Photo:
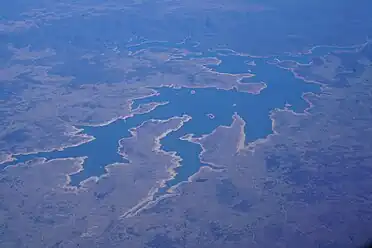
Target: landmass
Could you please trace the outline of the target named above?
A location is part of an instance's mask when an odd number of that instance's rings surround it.
[[[371,107],[372,50],[370,41],[364,42],[371,25],[368,5],[317,1],[305,4],[293,4],[266,0],[259,4],[228,1],[148,1],[68,2],[60,3],[35,1],[26,5],[9,2],[3,7],[7,14],[0,22],[0,82],[2,89],[0,96],[0,241],[4,247],[229,247],[299,247],[348,247],[362,244],[370,237],[372,156]],[[85,178],[75,186],[71,184],[75,175],[87,170],[88,154],[48,159],[47,155],[93,142],[109,135],[105,132],[95,138],[89,131],[131,121],[135,124],[126,130],[117,129],[114,154],[123,160],[103,165],[102,173]],[[105,157],[106,144],[101,144],[95,152],[97,156]],[[338,15],[351,8],[346,21]],[[320,46],[315,44],[333,44],[343,42],[339,45]],[[180,170],[195,164],[188,172]]]
[[[340,245],[362,240],[365,234],[349,226],[345,226],[343,222],[363,224],[368,231],[369,222],[365,217],[371,203],[368,198],[370,171],[370,149],[364,141],[370,136],[369,89],[368,81],[372,72],[372,67],[368,64],[358,78],[351,72],[348,77],[350,88],[332,87],[333,79],[325,92],[311,98],[314,106],[309,114],[297,115],[290,111],[278,110],[273,113],[276,133],[269,141],[258,143],[253,151],[242,147],[242,127],[244,123],[236,114],[231,127],[219,127],[212,134],[192,140],[203,144],[203,153],[199,156],[203,161],[219,166],[219,170],[203,168],[188,183],[178,187],[173,197],[164,198],[148,208],[144,208],[135,215],[119,217],[146,197],[159,182],[159,174],[167,178],[167,167],[172,168],[172,155],[160,152],[153,152],[160,137],[171,128],[177,128],[181,120],[177,118],[164,122],[147,122],[133,131],[133,137],[121,141],[122,145],[131,143],[121,152],[132,162],[123,166],[107,166],[108,174],[95,182],[86,181],[78,191],[66,188],[67,176],[80,168],[81,158],[45,161],[39,160],[6,168],[1,178],[1,193],[3,200],[2,211],[7,211],[8,217],[4,220],[8,225],[3,236],[4,244],[12,245],[15,240],[27,240],[29,245],[39,244],[39,240],[27,238],[26,233],[36,230],[44,235],[44,245],[62,244],[67,247],[86,246],[94,243],[109,246],[124,244],[136,247],[145,240],[149,242],[172,242],[177,248],[180,244],[182,236],[191,247],[197,243],[203,247],[212,244],[216,246],[232,245],[237,242],[254,246],[270,246],[272,242],[291,246],[300,241],[310,247],[319,242],[333,242]],[[352,113],[343,106],[356,106],[360,111]],[[21,225],[25,235],[16,239]],[[365,207],[352,205],[356,201],[363,201]],[[354,125],[365,132],[356,134]],[[343,161],[356,161],[360,161],[354,166]],[[307,76],[311,80],[313,70],[309,69]],[[352,92],[354,97],[344,98],[345,94]],[[294,230],[311,233],[305,236]],[[195,201],[200,206],[210,206],[206,208],[195,207]],[[61,234],[69,239],[60,240]],[[183,234],[192,230],[189,236]],[[363,220],[359,217],[363,210]],[[158,226],[165,221],[166,226]],[[324,118],[324,113],[331,114]],[[349,235],[340,236],[341,232]],[[52,195],[50,189],[55,189]],[[17,213],[24,213],[22,217]]]

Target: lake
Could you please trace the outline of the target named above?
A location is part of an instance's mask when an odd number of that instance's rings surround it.
[[[124,163],[129,162],[118,153],[119,140],[126,137],[130,137],[129,129],[139,126],[144,122],[153,119],[165,120],[175,116],[181,116],[185,114],[193,118],[185,123],[181,128],[170,133],[161,140],[161,149],[169,152],[173,151],[182,158],[181,166],[175,169],[177,173],[175,177],[167,182],[161,192],[165,192],[169,188],[187,180],[203,166],[210,166],[200,162],[199,155],[202,150],[200,145],[179,138],[191,133],[196,137],[210,133],[220,125],[230,125],[235,112],[246,122],[245,129],[246,143],[252,142],[258,139],[264,138],[273,132],[272,127],[272,122],[269,116],[271,111],[277,108],[282,108],[286,106],[296,112],[302,112],[308,107],[308,103],[302,98],[304,92],[320,93],[320,85],[308,83],[294,77],[291,71],[281,68],[272,63],[274,57],[252,57],[231,52],[224,52],[216,50],[195,55],[185,55],[184,60],[193,57],[216,57],[222,61],[219,65],[213,65],[209,68],[222,73],[251,73],[256,76],[244,80],[243,83],[264,82],[268,86],[258,94],[239,92],[235,89],[226,90],[211,88],[178,88],[166,87],[154,88],[159,94],[133,101],[133,108],[149,103],[158,102],[168,102],[147,113],[135,115],[129,118],[117,120],[107,125],[95,127],[90,126],[80,127],[83,133],[96,137],[91,141],[75,147],[66,148],[62,151],[42,152],[34,154],[16,156],[17,162],[24,162],[35,158],[44,157],[48,159],[87,156],[84,165],[84,170],[71,176],[71,185],[78,185],[82,181],[92,176],[99,176],[105,173],[104,166],[118,162]],[[283,60],[294,60],[300,63],[310,63],[312,56],[329,53],[335,49],[331,47],[320,47],[309,53],[303,54],[302,56],[288,55],[277,58]],[[172,44],[160,42],[148,42],[132,46],[132,50],[155,46],[155,49],[164,49]],[[197,52],[197,44],[187,45],[187,49]],[[215,118],[210,118],[211,113]],[[181,42],[175,46],[181,46]]]

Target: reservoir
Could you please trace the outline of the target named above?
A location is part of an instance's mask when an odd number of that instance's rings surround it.
[[[142,114],[138,114],[124,120],[120,119],[105,126],[92,127],[88,126],[84,127],[82,132],[95,137],[93,141],[74,147],[66,148],[62,151],[42,152],[36,154],[16,156],[17,162],[24,162],[35,158],[44,157],[48,159],[87,156],[84,165],[84,170],[71,176],[71,185],[78,185],[82,181],[92,176],[99,176],[105,173],[104,167],[109,164],[128,161],[118,154],[119,140],[126,137],[130,137],[129,129],[138,126],[147,120],[154,119],[165,120],[175,116],[189,115],[193,118],[184,124],[179,130],[171,132],[161,140],[161,149],[176,152],[182,159],[181,166],[176,169],[177,175],[167,182],[163,192],[167,189],[184,181],[197,172],[201,166],[209,166],[200,162],[199,155],[202,150],[200,145],[179,139],[184,135],[193,134],[197,137],[211,132],[220,125],[231,125],[233,113],[237,113],[246,123],[245,127],[246,143],[265,137],[272,133],[272,122],[269,116],[271,111],[277,108],[283,108],[288,104],[289,108],[296,112],[302,112],[308,107],[308,103],[302,98],[304,92],[320,93],[320,85],[307,83],[294,77],[291,71],[277,67],[274,63],[267,63],[274,58],[252,58],[232,53],[222,53],[209,51],[196,56],[201,57],[216,57],[222,61],[219,65],[209,67],[217,72],[230,73],[252,73],[256,76],[244,80],[243,83],[262,82],[268,84],[266,88],[256,95],[243,92],[239,92],[235,89],[229,90],[223,90],[212,88],[174,88],[168,87],[154,88],[159,94],[145,98],[134,100],[133,109],[143,104],[155,102],[169,102],[159,106],[150,112]],[[322,47],[322,52],[331,52],[332,48],[326,50]],[[290,59],[297,61],[297,57],[284,57]],[[299,57],[299,63],[307,60]],[[210,114],[214,114],[214,118],[210,118]],[[254,64],[246,63],[253,60]],[[190,45],[188,49],[195,47]]]

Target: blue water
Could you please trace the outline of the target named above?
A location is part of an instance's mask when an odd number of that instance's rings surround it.
[[[263,138],[272,133],[272,123],[269,117],[270,112],[276,108],[283,108],[286,104],[290,104],[292,109],[297,112],[302,112],[308,107],[308,103],[301,97],[304,92],[320,93],[320,87],[315,84],[310,84],[295,78],[290,71],[280,68],[273,64],[268,64],[269,59],[261,58],[254,58],[256,66],[250,66],[244,63],[252,58],[230,54],[220,54],[208,51],[201,56],[215,56],[222,60],[222,64],[210,67],[218,72],[235,73],[241,73],[250,70],[255,76],[245,81],[245,83],[264,81],[268,87],[256,95],[230,90],[219,90],[210,88],[204,89],[194,89],[182,88],[178,89],[165,87],[155,88],[160,94],[134,101],[133,108],[145,103],[156,102],[169,102],[168,104],[160,106],[148,113],[136,115],[126,120],[118,120],[108,125],[101,127],[82,127],[84,133],[94,136],[95,140],[76,147],[67,148],[62,151],[44,152],[31,155],[21,155],[16,157],[18,162],[23,162],[38,157],[44,157],[48,159],[87,156],[84,166],[84,170],[71,176],[71,185],[78,185],[83,180],[93,176],[98,176],[105,173],[104,166],[117,162],[129,162],[118,154],[118,140],[130,136],[129,129],[138,126],[145,121],[152,119],[159,119],[164,120],[176,116],[188,115],[193,118],[178,130],[170,133],[161,140],[161,148],[166,151],[175,151],[182,159],[182,166],[176,169],[177,174],[175,178],[168,181],[161,192],[187,179],[198,171],[201,166],[209,166],[201,163],[198,157],[201,151],[200,145],[179,139],[184,135],[192,133],[196,136],[210,133],[220,125],[231,125],[232,117],[236,111],[246,122],[245,130],[247,143]],[[216,117],[212,120],[206,115],[212,113]],[[196,45],[188,45],[190,49],[194,49]],[[196,94],[191,94],[191,90],[195,90]],[[332,48],[322,52],[330,52]],[[298,57],[290,57],[294,60]]]

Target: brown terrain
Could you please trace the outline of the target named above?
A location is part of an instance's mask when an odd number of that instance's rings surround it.
[[[119,140],[118,152],[130,162],[106,165],[104,175],[87,179],[78,187],[69,186],[70,176],[82,170],[85,157],[47,160],[41,158],[3,168],[2,164],[13,159],[15,155],[56,150],[85,143],[94,138],[81,133],[77,126],[103,126],[117,120],[148,112],[165,103],[149,103],[132,109],[133,100],[158,93],[152,87],[166,86],[171,87],[234,89],[252,94],[261,94],[267,86],[265,82],[243,83],[244,79],[254,76],[248,72],[240,74],[218,73],[207,66],[220,64],[219,59],[211,57],[187,59],[187,55],[196,53],[186,48],[153,49],[149,47],[132,51],[125,50],[136,44],[144,44],[141,36],[131,29],[133,16],[140,15],[145,21],[143,31],[155,39],[171,37],[174,43],[193,35],[193,40],[201,40],[201,50],[215,48],[235,55],[246,56],[249,65],[254,66],[253,55],[224,48],[250,47],[258,54],[261,45],[269,55],[289,50],[285,44],[296,46],[323,43],[314,30],[322,30],[323,25],[295,22],[303,19],[315,21],[326,13],[332,15],[328,9],[305,18],[301,14],[304,9],[312,7],[311,3],[282,11],[279,2],[268,0],[266,4],[238,1],[157,1],[135,0],[127,1],[32,2],[9,20],[0,20],[0,115],[0,247],[71,247],[145,247],[149,248],[212,247],[355,247],[371,237],[372,203],[371,183],[372,117],[372,61],[370,44],[352,53],[335,52],[315,59],[308,66],[286,61],[277,65],[293,72],[293,76],[322,85],[322,93],[303,95],[312,105],[305,113],[295,113],[286,108],[271,111],[273,134],[249,144],[245,143],[244,120],[237,114],[233,114],[231,126],[220,126],[211,133],[198,138],[190,134],[181,138],[202,145],[201,161],[207,164],[185,182],[175,186],[162,195],[156,195],[166,181],[174,177],[181,160],[175,153],[161,150],[161,139],[180,128],[193,117],[185,115],[163,120],[149,120],[130,130],[133,136]],[[88,27],[96,24],[99,36],[107,31],[124,35],[114,37],[132,44],[121,50],[105,39],[93,41],[103,46],[85,48],[84,38],[91,39]],[[269,32],[281,30],[269,16],[286,15],[304,31],[283,33],[283,39],[277,39]],[[345,27],[345,34],[358,27],[364,40],[365,21],[360,17]],[[84,28],[61,34],[76,20]],[[241,25],[248,12],[252,26]],[[357,3],[347,14],[359,13]],[[52,41],[49,26],[56,27]],[[254,17],[263,14],[268,23]],[[33,45],[21,45],[29,37]],[[108,18],[119,14],[123,21]],[[328,32],[330,41],[339,38]],[[103,16],[110,19],[100,26]],[[59,27],[61,20],[71,21]],[[111,78],[98,78],[101,73]],[[195,32],[189,27],[199,27]]]
[[[369,223],[372,216],[370,192],[371,164],[370,147],[364,141],[371,140],[370,113],[371,89],[368,83],[372,75],[372,65],[365,66],[356,78],[352,72],[347,79],[351,87],[346,88],[334,87],[330,84],[320,96],[308,96],[313,105],[308,114],[296,114],[287,110],[276,110],[272,116],[276,133],[253,146],[244,146],[243,120],[236,114],[231,127],[219,127],[212,134],[196,139],[188,138],[203,145],[204,152],[199,157],[205,162],[218,166],[217,171],[205,166],[185,184],[174,189],[172,194],[152,202],[152,193],[169,175],[169,169],[175,166],[177,158],[156,148],[160,138],[171,129],[177,129],[188,117],[176,118],[165,121],[150,121],[131,131],[133,136],[119,142],[127,148],[119,150],[131,162],[123,166],[111,165],[107,167],[107,174],[96,180],[85,181],[80,189],[66,187],[68,175],[79,170],[83,158],[45,161],[37,160],[7,168],[0,179],[2,246],[7,247],[22,246],[67,247],[185,247],[233,247],[243,244],[253,247],[271,247],[274,241],[276,247],[286,247],[300,243],[307,247],[313,247],[320,243],[327,243],[345,245],[363,241],[363,237],[370,234]],[[316,71],[311,65],[298,68],[302,73],[308,67],[307,79],[321,76],[319,65],[315,64]],[[366,228],[354,230],[353,222]],[[333,79],[337,80],[337,70],[333,70]],[[330,76],[328,72],[324,77],[325,83]],[[325,68],[331,67],[326,63],[322,63]],[[327,59],[330,63],[335,60]]]

